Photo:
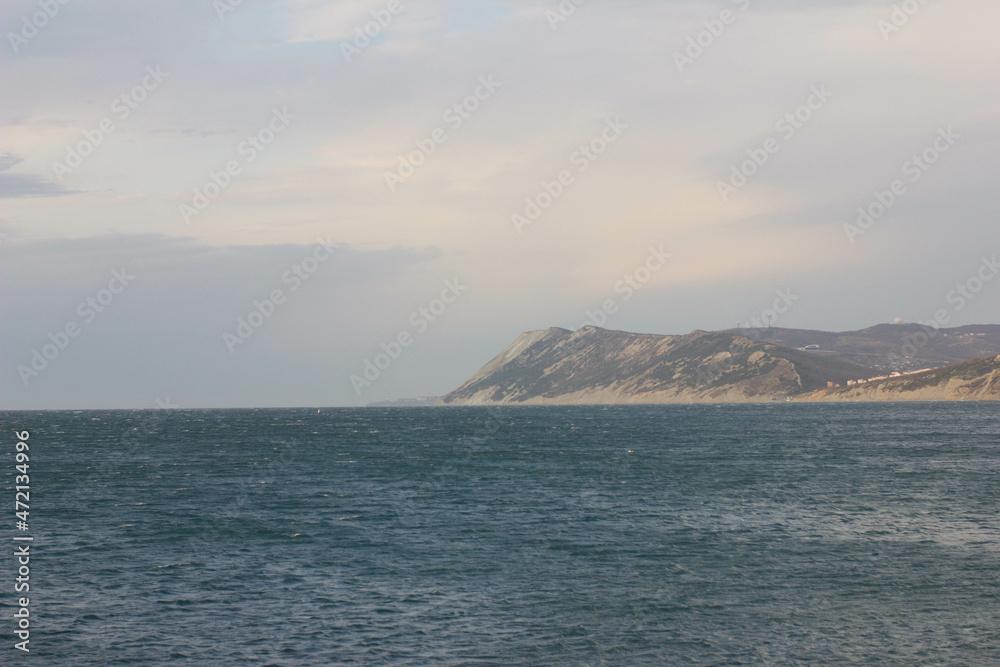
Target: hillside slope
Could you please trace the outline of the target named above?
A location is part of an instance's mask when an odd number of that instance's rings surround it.
[[[766,343],[755,342],[743,336],[725,332],[711,333],[699,331],[681,337],[611,331],[589,326],[573,332],[558,328],[524,333],[456,390],[441,398],[442,405],[739,402],[780,400],[824,387],[828,381],[839,382],[874,375],[872,369]]]
[[[850,387],[842,387],[811,392],[798,396],[796,400],[833,402],[856,401],[941,401],[1000,400],[1000,355],[963,362],[954,365]]]
[[[877,369],[883,372],[915,370],[950,365],[969,360],[1000,354],[1000,325],[973,325],[936,330],[916,324],[881,324],[861,330],[841,332],[775,328],[730,330],[726,333],[743,335],[753,340],[792,348],[819,347],[809,352],[833,359]]]

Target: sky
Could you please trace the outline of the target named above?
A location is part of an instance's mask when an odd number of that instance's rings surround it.
[[[948,326],[1000,322],[1000,280],[993,281],[1000,198],[1000,45],[995,36],[1000,7],[994,0],[900,2],[849,0],[544,0],[145,1],[141,3],[7,0],[0,8],[0,87],[0,409],[349,406],[402,397],[441,395],[456,387],[526,330],[589,325],[662,335],[725,329],[760,318],[784,295],[775,326],[845,331],[896,320],[925,322],[944,312]]]

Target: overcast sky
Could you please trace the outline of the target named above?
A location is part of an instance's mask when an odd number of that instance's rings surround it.
[[[777,326],[849,331],[883,322],[928,320],[945,308],[951,325],[1000,322],[1000,279],[988,283],[959,309],[947,296],[999,251],[1000,169],[1000,4],[992,0],[909,3],[838,0],[591,0],[585,3],[464,0],[102,2],[73,0],[63,5],[6,0],[2,6],[0,174],[0,393],[3,408],[186,407],[359,405],[385,398],[443,394],[461,383],[523,331],[595,321],[613,329],[668,334],[729,328],[760,316],[782,291],[795,297]],[[859,206],[878,213],[885,212],[858,227]]]

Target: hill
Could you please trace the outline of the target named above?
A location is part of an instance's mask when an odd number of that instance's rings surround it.
[[[739,329],[726,332],[746,336],[756,341],[794,348],[816,347],[808,350],[814,354],[879,370],[883,373],[939,367],[979,358],[1000,354],[1000,325],[971,325],[962,327],[934,329],[917,324],[881,324],[861,330],[841,332],[775,328]]]
[[[798,349],[728,332],[696,332],[681,336],[629,333],[588,326],[574,332],[558,328],[524,333],[458,388],[440,399],[439,405],[486,405],[509,404],[537,405],[761,402],[779,400],[831,401],[960,400],[995,400],[1000,398],[1000,356],[992,356],[894,377],[871,380],[891,371],[884,366],[867,366],[844,360],[854,358],[883,359],[890,335],[876,327],[854,335],[788,330],[769,330],[771,338],[800,343],[818,340],[839,351]],[[934,354],[965,354],[991,341],[971,326],[971,330],[952,334],[954,340],[935,348]]]
[[[812,401],[953,401],[976,400],[1000,400],[1000,355],[964,362],[954,365],[854,386],[820,390],[799,396],[795,400]]]
[[[851,379],[873,376],[875,371],[865,367],[767,343],[756,342],[734,333],[697,331],[682,337],[622,332],[587,326],[575,332],[557,328],[525,333],[458,388],[441,399],[441,405],[528,404],[668,403],[677,402],[739,402],[779,400],[824,387],[828,381],[844,383]]]

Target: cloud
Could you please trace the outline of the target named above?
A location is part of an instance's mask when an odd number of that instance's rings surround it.
[[[892,295],[892,312],[920,318],[983,248],[993,248],[1000,195],[992,182],[1000,123],[1000,92],[990,77],[1000,64],[995,32],[1000,6],[991,0],[926,3],[891,40],[883,40],[876,23],[890,14],[889,2],[871,0],[754,2],[681,74],[671,56],[731,2],[712,7],[690,0],[621,0],[583,3],[553,30],[545,13],[559,8],[557,0],[409,2],[363,53],[348,64],[338,46],[385,4],[379,0],[243,2],[221,21],[208,1],[177,12],[176,3],[156,0],[125,8],[105,0],[69,5],[15,57],[0,61],[0,75],[14,94],[0,109],[6,152],[0,158],[0,193],[4,199],[4,262],[35,256],[53,268],[51,280],[36,266],[21,298],[42,304],[66,291],[68,311],[100,281],[88,268],[142,256],[146,272],[174,291],[142,298],[170,313],[171,338],[149,332],[159,351],[183,341],[192,352],[206,345],[204,364],[179,363],[192,376],[239,377],[236,389],[210,377],[204,386],[250,403],[330,395],[314,377],[300,394],[290,389],[308,366],[307,349],[330,371],[339,357],[346,368],[392,334],[446,273],[460,275],[476,288],[407,366],[395,366],[378,391],[424,393],[461,379],[519,330],[577,323],[655,243],[670,247],[676,258],[613,325],[676,334],[695,328],[729,327],[788,281],[811,288],[788,324],[834,328],[866,326],[883,312],[882,294]],[[244,348],[255,362],[226,370],[211,356],[218,339],[199,339],[207,322],[214,336],[275,279],[271,273],[326,233],[349,245],[317,303]],[[963,137],[856,246],[848,243],[842,229],[945,124]],[[776,120],[804,104],[813,85],[826,85],[836,95],[726,202],[716,186],[775,130]],[[568,168],[610,115],[631,126],[521,236],[509,218]],[[287,107],[296,121],[235,175],[194,224],[184,226],[177,211],[239,155],[237,146],[260,129],[275,107]],[[68,146],[110,114],[117,127],[61,188],[45,177]],[[170,72],[169,82],[121,120],[109,106],[137,85],[147,64]],[[492,75],[504,85],[454,130],[442,114],[469,96],[483,75]],[[395,192],[384,178],[441,126],[448,137]],[[18,314],[43,335],[56,315],[20,304]],[[9,25],[37,6],[28,0],[0,8]],[[139,309],[130,326],[144,332],[160,311]],[[987,295],[964,312],[971,319],[997,318],[977,304],[991,304]],[[86,397],[85,378],[66,376],[65,381]],[[165,382],[167,377],[153,364],[148,376]],[[114,237],[129,250],[116,256]],[[98,239],[94,255],[83,236]]]
[[[0,361],[0,386],[4,407],[143,406],[161,394],[187,398],[184,405],[293,405],[311,402],[319,393],[332,397],[325,402],[349,402],[351,394],[347,378],[362,349],[371,344],[372,331],[405,325],[398,306],[416,286],[434,290],[441,276],[429,266],[439,255],[434,248],[393,248],[374,252],[348,246],[337,247],[326,262],[313,263],[318,244],[259,246],[209,246],[191,239],[149,234],[50,240],[10,240],[3,243],[0,294],[5,316],[0,324],[0,335],[8,352]],[[236,331],[238,318],[246,318],[258,303],[270,299],[276,289],[284,292],[284,302],[245,345],[230,355],[222,334]],[[83,329],[41,375],[23,384],[17,366],[30,365],[33,351],[50,342],[49,334],[61,332],[70,321]],[[86,302],[106,289],[114,271],[133,277],[128,286],[88,322]],[[271,379],[258,382],[262,372]],[[426,279],[413,278],[426,270]]]
[[[49,197],[66,195],[71,192],[62,186],[39,176],[27,174],[18,174],[0,173],[0,198],[41,197]]]
[[[62,196],[72,192],[63,186],[44,177],[32,174],[23,174],[7,173],[12,167],[25,161],[25,158],[9,153],[1,153],[0,158],[0,198],[47,197]]]
[[[12,167],[24,161],[25,158],[9,153],[0,153],[0,171],[7,171]]]

